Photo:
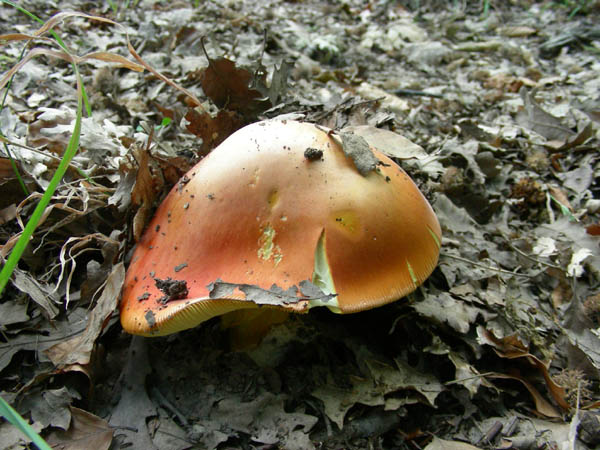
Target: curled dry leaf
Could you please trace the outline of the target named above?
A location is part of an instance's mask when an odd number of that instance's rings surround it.
[[[546,417],[553,418],[558,418],[562,417],[559,411],[554,408],[525,377],[515,374],[505,374],[492,372],[485,375],[486,377],[494,379],[510,379],[519,381],[524,385],[531,395],[535,403],[536,411]]]
[[[480,340],[484,343],[491,345],[499,356],[508,359],[522,359],[530,366],[534,367],[540,371],[543,376],[549,391],[556,403],[564,410],[571,408],[566,400],[566,391],[553,380],[548,370],[548,366],[536,357],[530,353],[524,343],[519,339],[517,335],[508,336],[502,339],[498,339],[493,333],[480,326],[476,329]],[[525,379],[521,380],[533,394]],[[546,409],[544,405],[540,403],[540,406]],[[536,397],[536,405],[539,401]]]

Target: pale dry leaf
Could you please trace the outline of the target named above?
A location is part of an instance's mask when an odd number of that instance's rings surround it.
[[[370,146],[390,157],[402,160],[414,160],[419,170],[426,172],[432,176],[443,173],[444,169],[441,163],[437,161],[435,156],[430,155],[420,146],[412,142],[403,136],[395,132],[367,125],[359,125],[355,126],[349,126],[342,129],[341,133],[351,132],[364,138]]]
[[[444,440],[434,436],[433,440],[423,449],[426,450],[479,450],[481,449],[465,442]]]
[[[253,441],[259,442],[267,445],[285,444],[294,430],[306,435],[317,421],[316,417],[302,413],[286,412],[284,408],[284,397],[265,392],[248,402],[243,401],[238,397],[231,397],[220,400],[213,409],[210,416],[212,420],[222,424],[233,431],[246,433],[250,435]],[[310,446],[306,449],[314,448],[307,438],[304,443]],[[283,445],[283,449],[291,447]]]
[[[4,327],[8,325],[12,325],[25,322],[30,319],[30,317],[27,312],[28,306],[28,302],[17,299],[12,299],[14,300],[0,303],[0,327]]]
[[[429,156],[422,147],[412,142],[403,136],[392,131],[375,127],[368,125],[359,125],[355,126],[349,126],[342,129],[341,133],[353,133],[364,138],[369,145],[375,148],[388,156],[400,159],[427,159]]]
[[[31,417],[34,422],[42,424],[44,428],[51,426],[63,429],[67,429],[71,421],[71,413],[69,407],[73,400],[73,396],[65,386],[58,389],[51,389],[44,391],[38,391],[34,394],[29,395],[23,398],[19,405],[19,409],[21,413],[28,411],[31,413]]]
[[[587,248],[578,248],[572,255],[571,260],[567,268],[567,274],[572,277],[578,277],[582,276],[585,271],[583,265],[583,263],[586,259],[594,254],[593,251]]]
[[[490,313],[483,309],[472,306],[467,304],[463,301],[455,300],[450,294],[441,291],[437,296],[430,295],[425,299],[417,303],[413,304],[413,308],[420,314],[426,317],[437,320],[441,323],[446,323],[455,330],[463,334],[469,331],[470,325],[474,323],[480,314],[485,317],[490,316]]]
[[[314,390],[311,394],[322,401],[324,406],[324,411],[328,418],[336,424],[340,430],[343,429],[345,414],[357,403],[372,406],[379,406],[385,404],[384,394],[386,393],[376,389],[372,380],[367,378],[349,377],[353,387],[344,389],[330,384],[321,386]]]
[[[71,339],[55,345],[46,351],[47,355],[56,366],[65,366],[73,364],[80,364],[84,365],[90,362],[91,355],[96,340],[103,328],[107,320],[115,310],[124,280],[125,274],[125,270],[122,262],[116,265],[107,280],[103,291],[96,305],[89,315],[88,324],[83,333]]]
[[[37,352],[38,359],[43,362],[47,362],[48,358],[43,352],[56,343],[69,338],[82,332],[85,327],[85,322],[86,312],[85,308],[75,308],[69,315],[69,320],[42,321],[40,326],[36,324],[35,333],[29,332],[32,330],[25,330],[14,337],[10,338],[8,343],[0,343],[0,370],[2,370],[8,365],[15,354],[21,351],[28,351]]]
[[[556,141],[565,142],[575,134],[568,128],[564,126],[558,118],[548,113],[536,102],[531,93],[522,87],[520,93],[524,103],[524,108],[517,116],[517,122],[523,127],[534,131],[545,138],[549,141]]]
[[[55,303],[58,303],[58,296],[54,294],[52,287],[43,285],[39,282],[30,274],[17,268],[14,268],[12,282],[15,287],[21,291],[29,295],[31,299],[39,305],[45,312],[49,318],[54,318],[58,315],[59,310]]]

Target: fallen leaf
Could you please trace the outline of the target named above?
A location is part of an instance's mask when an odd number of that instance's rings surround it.
[[[510,375],[492,372],[486,374],[486,377],[500,379],[510,379],[519,381],[524,385],[531,395],[535,403],[536,411],[545,416],[551,418],[559,418],[563,416],[549,403],[529,381],[525,378],[516,374]]]
[[[435,319],[441,323],[446,323],[455,330],[463,334],[468,332],[471,324],[475,322],[477,318],[480,314],[485,317],[491,317],[489,312],[483,309],[472,306],[460,300],[456,300],[449,294],[441,291],[437,296],[437,298],[431,295],[426,297],[423,301],[418,302],[412,305],[415,310],[420,314],[431,319]]]
[[[242,432],[250,435],[253,441],[268,445],[275,445],[281,443],[281,448],[293,450],[301,450],[314,448],[307,434],[317,421],[316,417],[301,413],[286,412],[284,408],[284,397],[264,392],[251,401],[246,402],[234,397],[225,398],[217,403],[211,412],[210,417],[213,426],[217,425],[221,429],[225,426],[237,432]]]
[[[43,285],[39,282],[29,273],[16,268],[14,268],[12,282],[16,288],[30,296],[45,312],[49,318],[53,318],[57,316],[59,311],[54,302],[58,303],[58,297],[55,293],[52,287]]]
[[[115,266],[112,272],[108,277],[103,291],[96,305],[89,315],[87,326],[83,333],[73,338],[55,345],[50,348],[45,352],[52,362],[57,366],[62,366],[74,364],[80,364],[84,365],[90,362],[91,354],[98,336],[101,332],[107,320],[116,309],[117,303],[124,280],[125,274],[125,270],[122,262]]]
[[[202,142],[200,151],[198,152],[199,156],[205,156],[214,148],[222,142],[234,132],[243,126],[245,123],[242,117],[237,112],[226,110],[220,110],[215,117],[211,116],[207,111],[201,113],[194,109],[190,109],[184,117],[187,121],[186,128],[189,132],[201,138]]]
[[[28,125],[27,144],[32,147],[39,147],[46,146],[48,150],[61,156],[67,145],[72,133],[72,123],[74,119],[72,111],[65,109],[39,108],[40,113],[37,114],[36,119]]]
[[[538,32],[536,29],[528,26],[506,26],[498,29],[497,32],[502,35],[509,37],[527,37]]]
[[[566,400],[566,391],[553,380],[548,370],[548,366],[535,356],[529,353],[527,346],[522,342],[516,334],[499,339],[494,334],[483,327],[479,325],[477,332],[480,342],[492,345],[497,354],[502,357],[508,359],[521,359],[539,370],[543,376],[549,391],[557,404],[565,410],[569,410],[570,406]],[[547,409],[543,402],[539,402],[542,408]],[[529,383],[524,379],[520,379],[524,384]],[[536,405],[539,401],[536,397]],[[546,412],[542,412],[547,416]]]
[[[69,407],[73,400],[73,396],[65,386],[59,389],[52,389],[44,391],[38,391],[25,397],[19,405],[19,411],[23,414],[27,411],[31,413],[32,421],[42,424],[44,428],[50,426],[67,429],[71,421],[71,413]]]
[[[294,62],[290,60],[285,60],[280,63],[279,69],[275,65],[273,72],[270,86],[266,89],[258,87],[264,95],[269,98],[271,105],[275,106],[279,100],[283,98],[287,90],[288,81],[287,80],[291,71],[294,66]]]
[[[525,128],[532,130],[544,137],[549,141],[556,141],[565,142],[574,135],[574,132],[564,126],[560,120],[547,112],[536,102],[531,93],[522,87],[520,93],[524,103],[524,109],[518,113],[516,119],[519,124]]]
[[[433,406],[437,397],[444,389],[443,385],[431,374],[417,370],[400,359],[395,358],[395,367],[375,359],[365,359],[364,363],[368,372],[361,376],[350,376],[351,387],[342,388],[328,384],[319,387],[313,391],[312,395],[322,400],[324,404],[325,412],[330,419],[337,424],[340,430],[344,427],[345,414],[357,403],[370,406],[380,406],[385,405],[385,409],[397,409],[406,404],[423,403]],[[374,357],[369,351],[357,357],[360,359]]]
[[[1,323],[2,327],[19,323],[25,322],[30,319],[30,317],[27,312],[28,306],[28,302],[22,300],[14,299],[11,301],[7,301],[0,304],[0,311]]]
[[[480,450],[480,448],[464,442],[456,441],[452,441],[444,440],[434,436],[432,441],[426,446],[424,450]]]
[[[131,192],[131,202],[138,208],[133,220],[133,235],[136,242],[140,239],[142,233],[150,217],[150,213],[154,205],[156,198],[164,185],[164,180],[156,162],[152,159],[148,149],[144,149],[137,147],[132,152],[138,166],[136,174],[135,183]]]
[[[430,157],[421,146],[413,143],[403,136],[392,131],[375,127],[368,125],[360,125],[358,126],[349,126],[342,129],[340,133],[353,133],[365,139],[368,144],[388,156],[400,159],[425,159]]]
[[[209,66],[205,69],[201,80],[201,84],[205,94],[221,109],[225,109],[238,112],[247,117],[254,117],[260,112],[264,111],[272,106],[268,99],[264,99],[262,94],[257,90],[249,87],[251,82],[253,82],[253,75],[248,70],[236,67],[234,62],[226,58],[219,58],[217,59],[209,59]]]
[[[14,337],[10,337],[7,343],[0,343],[0,370],[3,370],[10,362],[15,354],[21,351],[30,351],[37,352],[37,358],[41,361],[49,361],[44,352],[58,341],[62,341],[83,331],[87,312],[85,308],[79,307],[71,311],[68,316],[68,320],[59,320],[49,321],[43,319],[30,322],[28,327]],[[41,369],[41,376],[49,374],[53,370],[46,367]]]
[[[84,410],[72,406],[70,407],[71,417],[71,423],[66,431],[58,430],[51,433],[46,440],[53,448],[64,450],[108,450],[111,444],[113,435],[113,430],[106,421]]]

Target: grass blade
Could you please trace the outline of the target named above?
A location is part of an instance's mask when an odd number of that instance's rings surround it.
[[[79,145],[83,108],[83,102],[82,81],[79,72],[76,72],[78,93],[76,118],[73,132],[69,141],[62,159],[47,188],[34,211],[0,273],[0,295],[1,295],[33,234],[46,208],[50,202],[72,159],[75,155]]]
[[[16,411],[0,396],[0,415],[4,417],[13,425],[21,431],[41,450],[52,450],[51,448],[35,431],[23,418],[20,414]]]

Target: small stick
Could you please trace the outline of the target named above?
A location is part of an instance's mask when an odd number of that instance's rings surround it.
[[[420,96],[427,97],[440,98],[444,98],[444,96],[440,94],[436,94],[430,93],[423,91],[414,90],[410,89],[398,89],[394,91],[394,94],[400,96]]]

